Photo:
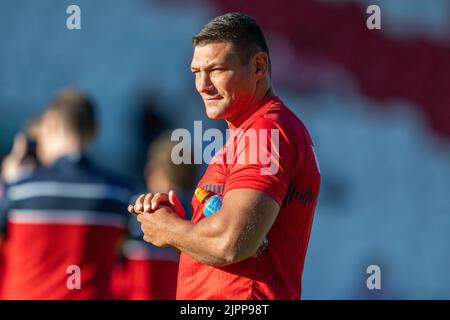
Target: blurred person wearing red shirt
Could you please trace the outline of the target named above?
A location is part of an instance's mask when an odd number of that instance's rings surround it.
[[[171,247],[160,248],[142,240],[143,235],[139,224],[133,216],[130,222],[130,240],[126,241],[124,247],[124,255],[126,259],[124,268],[125,298],[135,300],[174,300],[176,296],[176,288],[178,271],[179,253]],[[152,142],[149,148],[147,162],[145,168],[145,178],[148,191],[153,192],[157,190],[175,190],[186,210],[190,208],[190,196],[195,186],[196,169],[195,165],[184,164],[176,165],[171,161],[171,151],[175,144],[170,139],[170,134],[164,132]]]
[[[30,174],[7,186],[4,197],[0,204],[0,243],[4,258],[4,274],[3,299],[106,299],[111,298],[111,272],[119,250],[118,246],[125,231],[127,217],[124,213],[131,194],[127,185],[119,178],[100,169],[90,161],[86,155],[87,149],[96,132],[96,123],[93,103],[83,94],[76,89],[64,89],[51,102],[42,117],[37,143],[37,153],[44,166],[34,171]]]
[[[263,33],[253,18],[237,13],[230,13],[215,18],[193,37],[194,50],[191,69],[195,76],[196,87],[204,102],[207,116],[212,119],[224,119],[232,133],[228,141],[214,157],[198,185],[222,196],[222,207],[215,213],[206,217],[203,213],[204,206],[196,197],[192,198],[193,217],[190,221],[180,218],[184,214],[175,193],[141,195],[134,204],[129,206],[129,211],[136,213],[144,234],[144,240],[159,246],[172,246],[181,251],[177,288],[177,299],[299,299],[301,295],[301,281],[305,258],[320,187],[320,174],[310,135],[301,121],[274,93],[271,82],[269,51]],[[270,155],[270,165],[261,159],[254,161],[244,158],[248,154]],[[258,249],[266,237],[268,241],[268,247],[257,256]],[[253,139],[244,135],[252,132],[257,132]],[[235,154],[229,159],[228,154]]]

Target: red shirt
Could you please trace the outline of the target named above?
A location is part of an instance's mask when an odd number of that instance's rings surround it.
[[[116,259],[115,252],[120,239],[124,233],[124,228],[119,228],[108,226],[64,225],[53,225],[16,223],[10,222],[8,226],[8,236],[4,249],[5,257],[4,262],[5,273],[3,299],[57,300],[62,299],[111,299],[111,277],[112,267]],[[74,272],[67,269],[71,264],[80,267],[80,273],[81,289],[68,289],[67,281]]]
[[[124,295],[123,298],[130,300],[174,300],[176,296],[177,278],[179,259],[178,253],[170,247],[164,248],[159,248],[147,243],[142,240],[128,240],[124,246],[124,255],[126,259],[125,266],[122,273],[124,281],[123,291]]]
[[[180,258],[177,292],[177,299],[299,299],[301,294],[301,280],[308,243],[320,186],[320,174],[311,139],[307,130],[301,121],[276,97],[266,97],[240,117],[229,129],[235,130],[239,129],[246,134],[239,136],[231,133],[228,141],[212,160],[198,186],[222,195],[231,189],[248,188],[263,192],[274,199],[281,206],[277,218],[267,236],[269,244],[266,250],[257,258],[251,258],[223,267],[208,266],[183,253]],[[194,196],[192,200],[193,213],[192,222],[196,223],[203,218],[203,206]],[[260,155],[272,154],[272,160],[270,164]],[[259,156],[256,161],[252,157],[255,153]],[[278,133],[278,140],[276,134],[271,135],[272,130]],[[272,168],[270,172],[265,170]]]

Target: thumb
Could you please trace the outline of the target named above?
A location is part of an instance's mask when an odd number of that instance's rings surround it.
[[[169,193],[169,200],[170,204],[174,207],[175,210],[181,218],[185,219],[186,218],[185,211],[181,203],[172,190],[170,190]]]

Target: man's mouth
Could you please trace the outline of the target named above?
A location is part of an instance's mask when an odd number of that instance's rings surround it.
[[[219,100],[223,98],[222,96],[216,96],[218,97],[212,97],[206,98],[203,100],[207,101],[214,100]]]

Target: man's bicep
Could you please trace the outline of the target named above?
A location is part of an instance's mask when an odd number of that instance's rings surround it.
[[[237,161],[231,166],[229,175],[226,182],[225,188],[225,192],[234,189],[251,189],[258,190],[269,196],[281,205],[289,185],[297,174],[297,168],[300,161],[296,143],[276,122],[266,119],[261,119],[253,126],[258,130],[263,130],[272,134],[258,135],[258,139],[250,143],[250,139],[245,139],[245,148],[237,148]]]
[[[224,195],[222,210],[223,210],[225,223],[227,223],[230,229],[230,237],[249,254],[253,254],[258,248],[261,243],[266,236],[275,221],[280,209],[279,204],[271,197],[260,191],[249,189],[232,189]]]

